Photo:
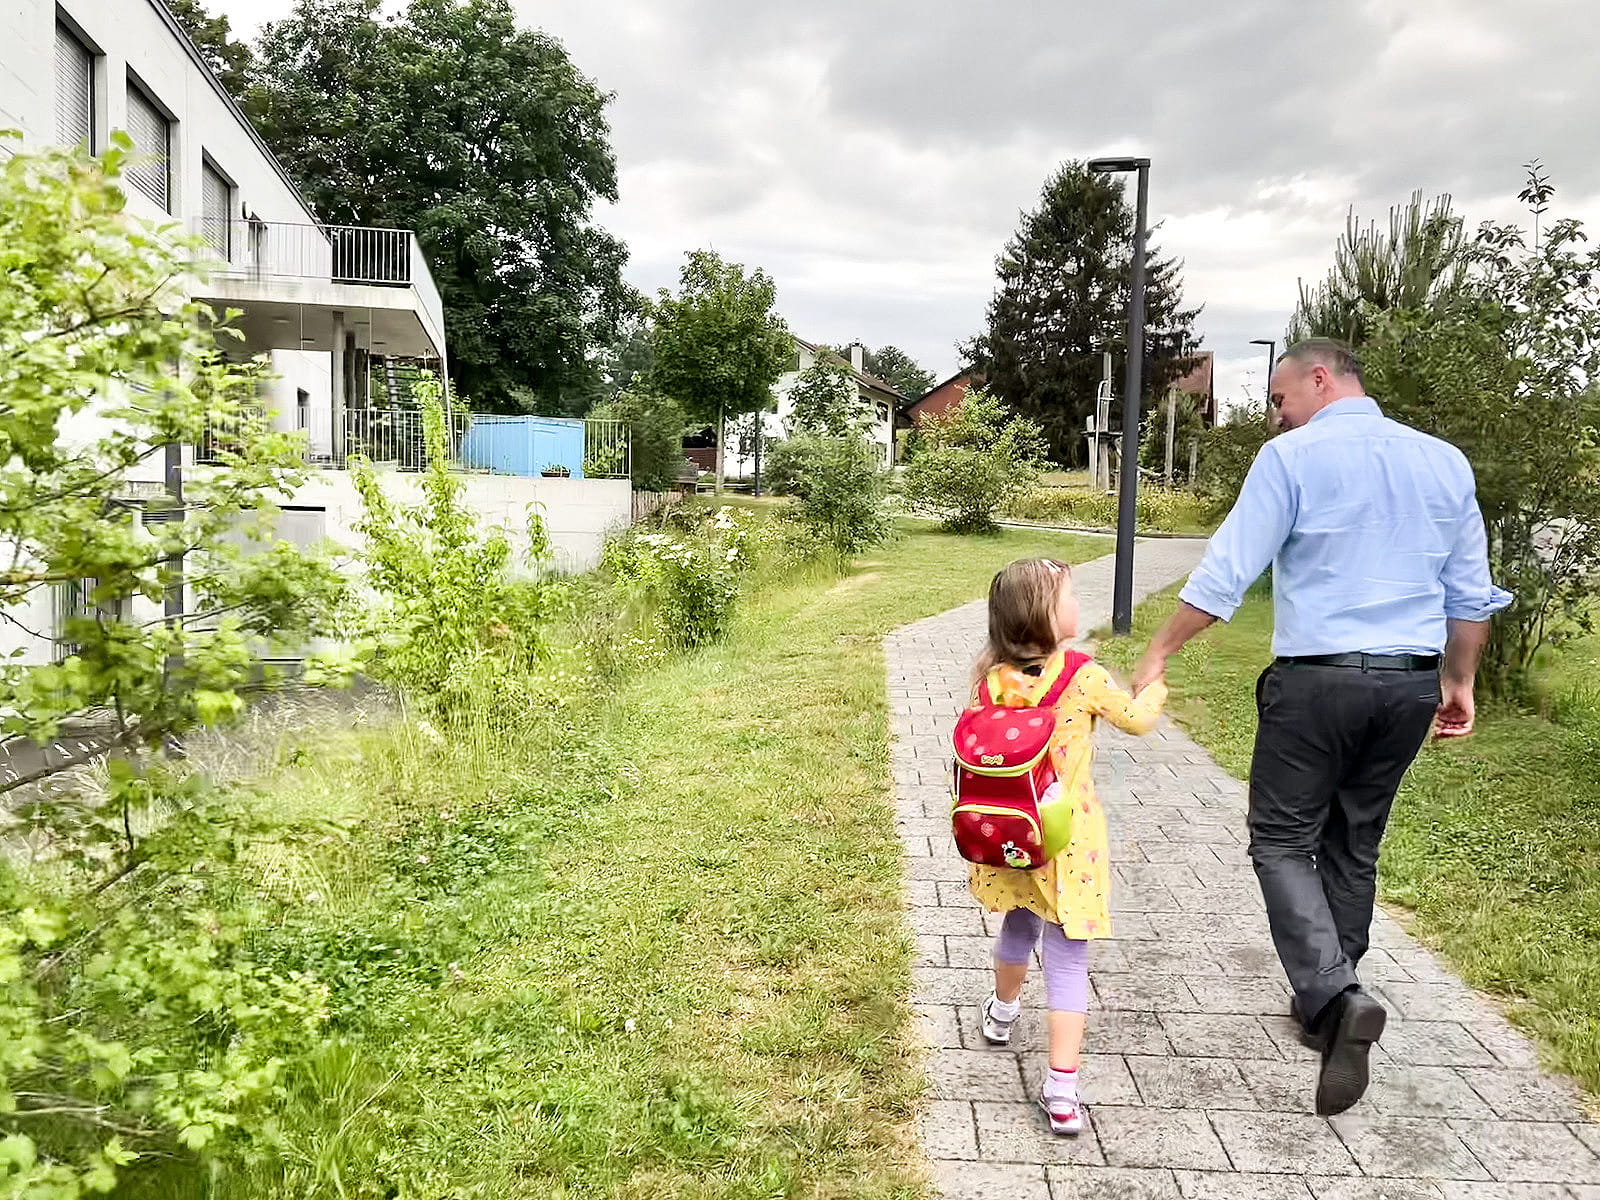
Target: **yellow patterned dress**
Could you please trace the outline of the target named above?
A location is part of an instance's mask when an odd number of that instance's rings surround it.
[[[1067,938],[1087,940],[1111,937],[1109,904],[1111,873],[1105,817],[1092,783],[1093,729],[1099,717],[1130,733],[1145,734],[1155,727],[1168,692],[1164,683],[1151,684],[1134,699],[1116,685],[1105,668],[1091,660],[1081,665],[1056,707],[1057,729],[1051,746],[1056,772],[1064,793],[1077,797],[1069,845],[1041,870],[1020,870],[974,865],[969,866],[969,890],[987,910],[995,913],[1023,907],[1062,927]],[[1025,704],[1046,685],[1040,675],[1007,665],[998,668],[1000,689],[994,703],[1012,706]]]

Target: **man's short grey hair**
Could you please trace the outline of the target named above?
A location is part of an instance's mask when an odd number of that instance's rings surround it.
[[[1317,337],[1303,340],[1292,345],[1280,356],[1279,363],[1291,360],[1306,367],[1321,365],[1335,375],[1343,377],[1354,377],[1364,388],[1365,382],[1360,359],[1350,347],[1334,339]]]

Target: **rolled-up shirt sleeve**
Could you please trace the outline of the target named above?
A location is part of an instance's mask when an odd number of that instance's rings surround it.
[[[1489,572],[1485,525],[1473,491],[1469,491],[1455,541],[1440,576],[1443,587],[1445,616],[1449,619],[1481,623],[1509,605],[1513,598],[1512,594],[1494,585]]]
[[[1297,506],[1296,491],[1276,447],[1269,443],[1258,453],[1231,512],[1211,538],[1203,558],[1180,593],[1181,601],[1222,621],[1230,620],[1250,587],[1273,560],[1293,529]]]

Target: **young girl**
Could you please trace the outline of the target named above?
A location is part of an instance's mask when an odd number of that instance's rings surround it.
[[[1058,723],[1051,751],[1062,792],[1076,797],[1069,845],[1041,870],[1021,870],[972,865],[969,869],[969,889],[988,911],[1005,913],[995,949],[994,989],[982,1006],[983,1035],[992,1044],[1007,1045],[1020,1012],[1020,994],[1032,952],[1042,939],[1041,957],[1049,1012],[1049,1067],[1039,1099],[1054,1133],[1077,1134],[1084,1126],[1076,1079],[1088,1007],[1087,942],[1111,936],[1109,897],[1111,876],[1105,818],[1092,786],[1092,730],[1100,716],[1128,732],[1142,734],[1154,728],[1168,689],[1156,682],[1133,698],[1116,686],[1105,668],[1091,661],[1080,666],[1055,708]],[[1078,606],[1066,564],[1032,558],[1011,563],[992,580],[988,605],[988,641],[976,665],[974,686],[987,675],[995,704],[1017,706],[1039,694],[1052,661],[1078,636]]]

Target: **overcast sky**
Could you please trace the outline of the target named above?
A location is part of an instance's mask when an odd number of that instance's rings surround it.
[[[1197,326],[1218,360],[1218,394],[1226,403],[1260,391],[1266,351],[1249,340],[1281,336],[1300,278],[1321,278],[1348,210],[1381,218],[1414,189],[1450,193],[1470,222],[1513,215],[1526,160],[1541,157],[1558,187],[1555,211],[1600,219],[1600,75],[1591,68],[1600,15],[1592,0],[1238,0],[1226,4],[1064,3],[1060,0],[817,0],[801,5],[735,0],[514,0],[525,22],[562,39],[577,65],[615,98],[610,110],[622,200],[595,215],[630,246],[629,280],[648,293],[674,284],[684,251],[704,246],[773,274],[788,324],[806,340],[899,345],[942,378],[959,366],[953,344],[979,330],[993,286],[993,260],[1053,168],[1065,158],[1134,152],[1152,157],[1151,207],[1161,249],[1184,259],[1186,297],[1206,306]],[[244,34],[289,11],[291,0],[208,0]]]

